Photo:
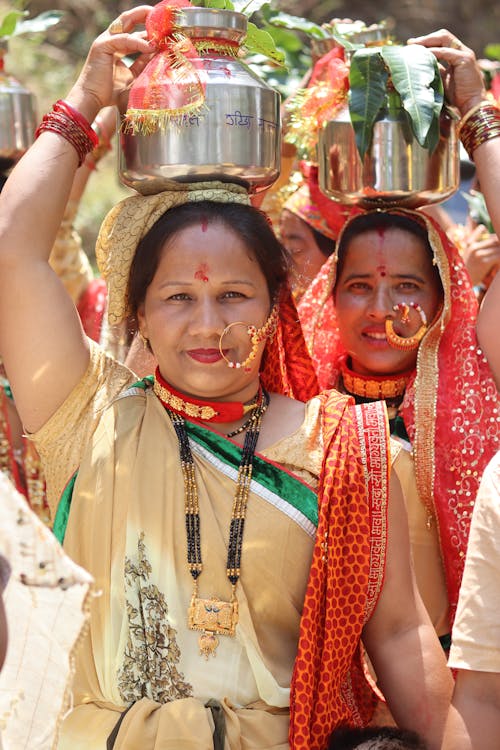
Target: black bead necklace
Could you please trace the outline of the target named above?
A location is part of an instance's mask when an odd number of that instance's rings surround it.
[[[185,512],[188,567],[194,582],[194,588],[188,612],[188,625],[190,629],[200,631],[199,643],[200,653],[208,659],[209,655],[214,655],[219,642],[217,635],[226,635],[233,636],[238,619],[238,606],[235,591],[240,575],[242,545],[246,512],[252,476],[253,461],[263,416],[269,404],[269,394],[262,388],[260,402],[252,412],[245,437],[237,478],[231,518],[226,566],[226,574],[232,588],[230,602],[213,597],[207,599],[198,596],[198,579],[203,569],[201,546],[199,503],[195,473],[195,466],[184,419],[181,415],[166,409],[174,427],[178,440],[181,465],[184,480]]]

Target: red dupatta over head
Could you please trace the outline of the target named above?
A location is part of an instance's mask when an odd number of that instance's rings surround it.
[[[443,310],[429,328],[419,347],[416,370],[407,387],[402,407],[404,422],[414,450],[417,484],[420,498],[437,522],[445,571],[452,624],[457,603],[467,544],[472,510],[480,479],[487,463],[500,446],[499,429],[498,392],[488,364],[479,347],[476,335],[477,303],[466,269],[457,249],[437,223],[423,213],[395,208],[385,212],[402,214],[426,227],[444,292]],[[320,389],[335,387],[339,381],[341,362],[346,353],[340,340],[332,296],[336,275],[336,256],[331,256],[299,302],[298,309],[306,341],[312,354]]]

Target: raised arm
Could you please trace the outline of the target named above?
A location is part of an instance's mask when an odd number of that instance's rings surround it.
[[[467,47],[448,30],[443,29],[436,32],[410,40],[408,42],[421,44],[429,48],[446,67],[443,75],[447,96],[450,102],[456,106],[463,119],[487,98],[483,76],[473,51]],[[500,111],[495,121],[486,122],[478,131],[479,137],[475,140],[479,145],[475,146],[470,154],[475,164],[478,178],[496,234],[500,235]],[[480,345],[487,358],[499,388],[500,388],[500,350],[497,330],[500,319],[500,279],[497,274],[483,300],[478,317],[477,330]]]
[[[440,750],[446,717],[453,685],[451,674],[446,665],[445,657],[417,589],[410,560],[410,545],[407,516],[404,501],[398,480],[394,475],[391,482],[388,524],[388,544],[384,585],[374,613],[364,629],[363,640],[377,676],[378,684],[384,695],[393,716],[399,726],[419,733],[427,742],[429,750]]]
[[[31,432],[41,427],[60,405],[82,377],[88,363],[88,346],[76,311],[61,282],[47,263],[71,190],[79,159],[74,146],[58,133],[43,131],[33,145],[15,167],[0,195],[0,351],[13,389],[17,407],[25,428]],[[90,124],[101,108],[113,104],[143,66],[152,51],[142,32],[111,35],[107,30],[95,40],[78,79],[64,100]],[[144,21],[150,6],[141,6],[121,15],[124,32],[130,32]],[[137,52],[144,53],[129,71],[116,57]]]

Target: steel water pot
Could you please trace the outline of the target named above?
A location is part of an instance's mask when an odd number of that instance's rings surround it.
[[[438,203],[449,198],[459,187],[459,148],[454,119],[451,113],[444,108],[440,120],[440,135],[437,147],[432,151],[422,148],[414,135],[403,107],[382,110],[374,124],[371,144],[362,162],[358,151],[348,107],[344,107],[335,119],[327,122],[319,134],[318,147],[319,181],[321,191],[330,198],[346,204],[369,208],[399,205],[411,208]]]
[[[37,125],[36,102],[34,95],[17,80],[4,69],[4,55],[7,49],[6,42],[0,42],[0,172],[6,172],[17,162],[33,142]]]
[[[165,131],[158,131],[149,135],[127,132],[121,127],[119,157],[119,177],[124,184],[143,194],[150,194],[170,189],[180,182],[219,180],[241,184],[252,193],[260,192],[268,187],[278,178],[280,169],[280,95],[239,59],[237,50],[246,36],[247,20],[245,15],[232,11],[192,7],[183,9],[182,19],[179,23],[181,30],[199,50],[197,64],[205,83],[205,107],[201,113],[175,117]],[[236,49],[236,54],[229,54],[226,49],[231,46]]]

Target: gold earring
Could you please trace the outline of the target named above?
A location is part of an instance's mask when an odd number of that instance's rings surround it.
[[[393,320],[389,318],[385,320],[385,328],[388,344],[396,349],[404,351],[410,351],[418,347],[428,328],[426,315],[421,306],[413,302],[409,304],[405,303],[399,303],[392,308],[394,312],[402,311],[401,323],[404,325],[408,324],[410,309],[414,309],[419,314],[421,321],[421,325],[417,332],[412,337],[402,337],[395,333],[393,327]]]
[[[138,336],[142,343],[143,349],[146,350],[148,349],[148,339],[143,335],[141,331],[138,331]]]
[[[248,368],[250,364],[255,358],[257,354],[259,344],[267,338],[272,338],[276,330],[279,314],[279,306],[275,303],[268,318],[262,327],[257,329],[254,325],[249,325],[240,321],[234,322],[225,327],[219,339],[219,352],[229,368]],[[242,362],[232,362],[225,356],[222,346],[223,337],[228,333],[230,329],[237,325],[242,325],[246,326],[252,347],[250,352],[246,359]]]

